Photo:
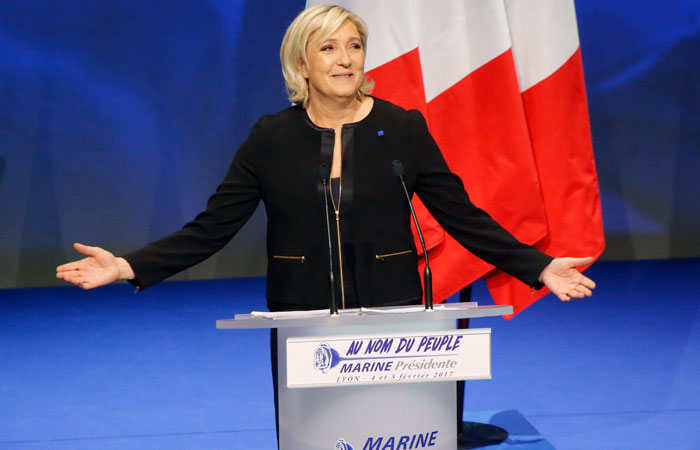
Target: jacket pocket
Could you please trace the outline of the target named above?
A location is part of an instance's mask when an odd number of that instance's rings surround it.
[[[282,251],[272,254],[268,261],[267,280],[267,295],[268,299],[282,303],[286,302],[297,303],[302,303],[305,296],[308,279],[309,260],[305,252],[289,251]]]
[[[373,252],[374,259],[370,268],[370,272],[372,303],[378,305],[419,298],[422,291],[418,275],[417,256],[414,249],[393,251],[389,248]]]
[[[299,256],[293,255],[273,255],[273,259],[296,261],[300,263],[304,263],[306,261],[306,257],[303,255]]]
[[[375,254],[375,259],[380,261],[381,262],[386,262],[386,259],[398,256],[406,255],[413,252],[413,251],[414,250],[411,249],[407,250],[396,252],[391,253]]]

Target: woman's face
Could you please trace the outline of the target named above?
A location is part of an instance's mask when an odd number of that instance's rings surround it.
[[[309,91],[310,99],[321,100],[322,98],[335,99],[354,97],[362,81],[364,70],[365,53],[359,33],[355,25],[347,19],[327,40],[321,42],[318,30],[311,35],[306,48],[308,67],[302,63],[301,68],[302,73],[309,83]]]

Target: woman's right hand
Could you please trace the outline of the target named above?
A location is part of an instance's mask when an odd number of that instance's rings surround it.
[[[65,264],[57,267],[57,277],[85,289],[90,289],[105,285],[121,279],[134,279],[135,275],[130,265],[125,259],[115,256],[111,253],[99,247],[93,247],[84,245],[76,242],[73,247],[79,252],[89,256],[80,260]]]

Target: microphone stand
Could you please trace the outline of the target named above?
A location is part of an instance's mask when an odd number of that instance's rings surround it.
[[[405,171],[402,162],[399,160],[395,160],[391,162],[394,173],[400,180],[407,199],[414,223],[416,227],[425,258],[424,281],[424,285],[425,307],[426,311],[434,311],[433,304],[432,277],[429,265],[429,259],[423,236],[405,183],[404,177]]]

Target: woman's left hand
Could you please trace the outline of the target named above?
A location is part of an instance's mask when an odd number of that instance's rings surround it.
[[[592,295],[592,290],[597,285],[593,281],[579,272],[575,267],[590,265],[595,259],[591,257],[581,258],[562,257],[553,259],[545,268],[540,275],[539,280],[553,293],[562,301],[567,302],[572,298],[581,298]]]

